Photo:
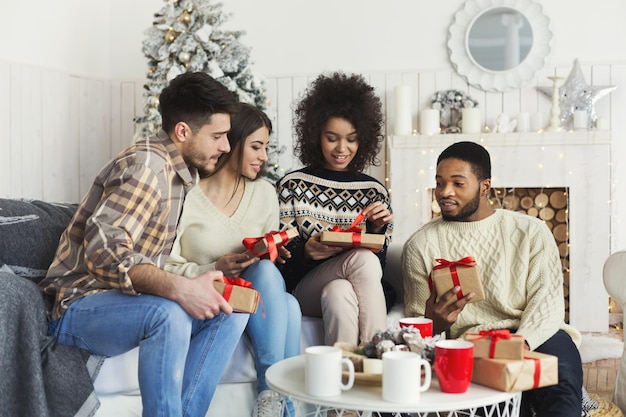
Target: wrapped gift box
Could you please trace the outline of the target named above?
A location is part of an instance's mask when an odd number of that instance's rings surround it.
[[[380,251],[384,247],[385,241],[385,235],[381,234],[375,234],[352,232],[342,232],[322,231],[320,239],[321,243],[331,246],[337,246],[349,248],[363,247],[376,252]]]
[[[234,311],[253,314],[256,312],[260,297],[259,292],[255,289],[238,285],[229,284],[221,281],[214,281],[214,286],[219,293],[227,300],[232,307]]]
[[[271,232],[260,238],[244,238],[243,245],[250,249],[246,252],[251,256],[257,256],[266,257],[270,256],[269,249],[268,238],[272,238],[277,248],[285,245],[286,244],[300,234],[296,228],[289,228],[279,232]]]
[[[475,295],[469,302],[478,302],[485,298],[481,281],[475,261],[470,256],[461,260],[452,262],[440,259],[437,260],[440,264],[434,267],[431,273],[431,278],[436,291],[437,295],[440,296],[457,285],[461,286],[461,290],[456,296],[460,298],[474,291]],[[447,304],[451,304],[458,300],[453,297],[449,299]]]
[[[489,331],[482,331],[479,333],[466,333],[465,339],[473,342],[474,346],[474,358],[512,359],[519,360],[523,359],[524,349],[524,339],[522,335],[510,334],[510,330],[493,330]]]
[[[472,382],[499,390],[508,392],[517,391],[524,391],[558,384],[558,357],[531,351],[524,351],[524,360],[491,359],[485,358],[475,358],[472,378]]]

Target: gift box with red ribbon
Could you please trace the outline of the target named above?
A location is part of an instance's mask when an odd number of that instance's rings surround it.
[[[524,339],[522,335],[511,334],[507,328],[500,330],[483,330],[478,333],[467,333],[464,337],[465,339],[473,342],[474,346],[474,358],[480,358],[507,359],[513,359],[522,360],[524,352]]]
[[[360,213],[348,229],[343,229],[338,226],[335,226],[328,231],[322,231],[320,238],[320,242],[329,246],[338,246],[348,248],[366,248],[376,252],[380,251],[385,246],[385,235],[381,234],[371,234],[362,232],[362,228],[357,226],[365,217]]]
[[[523,360],[475,358],[472,377],[472,382],[506,392],[524,391],[558,384],[558,359],[556,356],[530,351],[525,351]]]
[[[271,231],[260,237],[245,238],[242,242],[248,253],[252,256],[256,256],[262,258],[268,258],[273,262],[278,256],[278,249],[300,234],[296,228],[289,228],[283,231]]]
[[[439,297],[457,285],[462,289],[457,293],[457,298],[451,297],[446,304],[450,304],[470,293],[474,291],[475,295],[469,302],[477,302],[483,300],[485,297],[481,281],[476,263],[473,257],[469,256],[456,261],[450,261],[443,259],[434,259],[439,264],[434,266],[429,277],[429,283],[432,292],[433,286],[438,296]]]
[[[251,287],[252,283],[241,278],[234,278],[224,277],[224,282],[220,281],[214,281],[213,284],[217,291],[226,299],[233,309],[233,311],[253,314],[256,313],[260,297],[259,292]]]
[[[385,236],[383,235],[363,233],[351,233],[341,232],[325,231],[321,233],[320,242],[330,246],[337,246],[349,248],[366,248],[376,252],[380,251],[384,247],[385,241]]]

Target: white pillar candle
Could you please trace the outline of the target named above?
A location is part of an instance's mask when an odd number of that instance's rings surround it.
[[[599,130],[609,130],[609,122],[607,118],[602,116],[598,116],[596,120],[596,129]]]
[[[573,115],[573,126],[574,130],[587,130],[588,128],[588,119],[587,112],[584,110],[574,110]]]
[[[474,108],[463,108],[462,111],[461,129],[462,133],[481,133],[481,114],[480,109],[472,107]]]
[[[440,133],[440,111],[437,109],[425,109],[420,112],[420,133],[423,135],[432,135]]]
[[[411,87],[407,85],[402,85],[400,86],[396,86],[394,90],[395,100],[395,106],[394,135],[408,135],[412,133],[412,127],[411,92]]]
[[[530,129],[530,114],[526,112],[523,112],[518,114],[517,120],[517,124],[516,128],[517,132],[528,132]]]
[[[537,112],[531,114],[530,119],[530,130],[534,132],[538,132],[539,130],[543,129],[543,118],[541,113]]]

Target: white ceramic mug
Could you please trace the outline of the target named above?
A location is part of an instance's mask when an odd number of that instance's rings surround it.
[[[355,372],[353,362],[346,358],[342,358],[342,351],[340,348],[331,346],[312,346],[305,349],[305,356],[306,360],[305,371],[305,386],[307,394],[317,397],[330,397],[340,395],[341,391],[351,389],[354,383]],[[348,370],[348,380],[345,385],[342,381],[342,369],[345,364]]]
[[[431,383],[431,367],[427,360],[422,359],[420,355],[414,352],[402,351],[391,351],[383,353],[382,357],[383,363],[382,390],[382,395],[384,400],[389,402],[401,404],[414,404],[419,402],[421,392],[427,391]],[[424,380],[422,383],[422,369],[424,369]]]

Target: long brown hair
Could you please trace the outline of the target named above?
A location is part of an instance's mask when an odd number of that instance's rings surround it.
[[[260,109],[252,105],[245,103],[241,103],[239,110],[235,115],[231,117],[231,128],[228,134],[228,137],[231,148],[231,152],[223,155],[219,158],[214,171],[204,177],[209,177],[214,175],[226,166],[232,158],[236,158],[237,162],[237,178],[233,190],[233,196],[238,188],[242,175],[242,170],[243,152],[246,138],[259,129],[263,127],[267,128],[270,136],[272,132],[272,124],[268,116]],[[255,179],[257,179],[263,175],[262,170]],[[266,169],[264,164],[263,169]]]

